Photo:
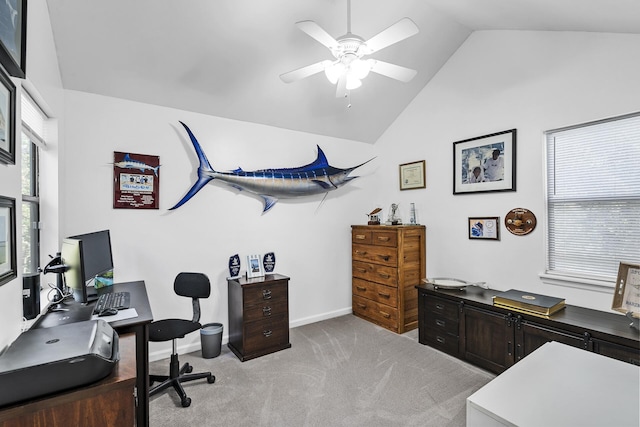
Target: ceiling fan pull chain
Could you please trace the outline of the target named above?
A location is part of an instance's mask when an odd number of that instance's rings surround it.
[[[350,109],[352,105],[351,103],[350,94],[350,90],[348,90],[345,95],[345,97],[346,97],[348,101],[347,108]]]

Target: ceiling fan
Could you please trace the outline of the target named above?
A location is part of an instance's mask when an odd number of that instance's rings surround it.
[[[415,70],[371,58],[365,60],[364,57],[372,54],[418,33],[419,29],[411,19],[405,17],[366,41],[361,37],[351,33],[351,1],[347,0],[347,34],[335,39],[313,21],[300,21],[295,24],[298,28],[328,48],[335,59],[321,61],[280,75],[281,80],[286,83],[290,83],[324,71],[329,81],[333,84],[337,84],[336,97],[346,96],[350,90],[360,87],[364,78],[368,75],[370,71],[404,82],[408,82],[417,74]]]

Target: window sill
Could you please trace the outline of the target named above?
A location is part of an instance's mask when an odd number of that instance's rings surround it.
[[[557,286],[568,287],[603,293],[611,294],[615,287],[615,282],[593,279],[589,279],[571,276],[562,275],[546,272],[539,274],[541,281],[546,284]]]

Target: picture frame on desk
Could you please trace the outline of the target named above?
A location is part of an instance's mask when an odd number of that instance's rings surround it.
[[[516,139],[517,133],[516,129],[504,131],[460,141],[453,143],[454,157],[453,172],[453,195],[484,192],[505,191],[516,191]]]
[[[630,313],[633,318],[640,318],[640,265],[620,262],[616,282],[616,286],[612,303],[612,309],[625,314]]]
[[[7,0],[0,3],[0,16],[5,17],[3,22],[0,26],[0,62],[6,71],[14,77],[21,78],[25,78],[26,74],[26,42],[27,20],[27,0]]]
[[[247,255],[247,267],[246,278],[253,278],[262,277],[265,275],[264,270],[262,264],[262,259],[261,255]]]
[[[12,280],[17,277],[16,237],[16,202],[14,198],[0,196],[0,286]]]

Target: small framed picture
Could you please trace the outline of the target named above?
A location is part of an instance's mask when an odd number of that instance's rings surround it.
[[[262,259],[261,255],[247,255],[247,278],[261,277],[265,275],[262,265]]]
[[[16,153],[15,149],[16,131],[16,88],[8,76],[0,70],[0,163],[11,164],[15,164],[15,159]]]
[[[16,201],[12,198],[0,196],[0,286],[17,277],[16,239]]]
[[[516,191],[516,129],[509,130],[456,142],[453,143],[454,157],[453,195],[461,194],[496,191]]]
[[[425,160],[415,162],[402,164],[399,167],[400,190],[404,190],[425,188],[426,186]]]
[[[630,312],[633,318],[640,318],[640,265],[632,264],[621,262],[619,266],[614,295],[612,305],[612,309],[626,314]]]
[[[499,217],[469,217],[468,220],[469,239],[498,240],[500,240],[499,225]]]

